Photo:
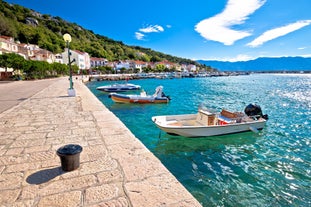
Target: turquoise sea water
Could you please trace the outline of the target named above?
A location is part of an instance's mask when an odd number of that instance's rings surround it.
[[[87,84],[90,89],[106,107],[114,113],[142,142],[149,150],[153,152],[170,171],[198,200],[204,206],[311,206],[311,87],[311,75],[295,74],[255,74],[257,75],[206,78],[164,79],[155,79],[133,80],[129,82],[141,85],[147,93],[154,93],[156,86],[160,85],[164,86],[164,92],[172,98],[169,104],[148,105],[118,104],[108,98],[108,94],[95,90],[97,86],[110,84],[115,82],[91,82]],[[203,138],[186,138],[178,136],[172,136],[160,131],[151,121],[151,117],[157,115],[196,113],[200,104],[219,110],[223,108],[234,111],[242,111],[250,103],[256,103],[260,105],[264,114],[269,114],[269,119],[264,129],[258,134],[251,132],[222,136]]]

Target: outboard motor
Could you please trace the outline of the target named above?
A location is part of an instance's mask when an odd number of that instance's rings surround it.
[[[268,120],[268,116],[267,114],[263,115],[262,112],[261,107],[259,105],[253,104],[249,104],[245,109],[244,111],[247,116],[257,117],[259,118],[261,117],[267,120]]]
[[[164,91],[163,93],[163,86],[158,86],[156,89],[156,91],[154,95],[152,96],[160,98],[162,97],[166,97],[168,100],[172,100],[171,99],[169,96],[165,95]]]
[[[161,95],[163,97],[165,97],[169,100],[171,100],[170,96],[166,95],[163,91]]]

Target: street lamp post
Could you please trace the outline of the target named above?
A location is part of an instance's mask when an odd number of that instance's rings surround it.
[[[70,54],[71,56],[70,50],[70,46],[71,38],[70,34],[67,33],[63,35],[63,38],[66,43],[66,45],[68,52],[68,60],[69,72],[69,76],[70,86],[68,90],[68,96],[76,96],[75,89],[73,87],[72,72],[71,63],[72,63],[70,59]],[[74,59],[73,62],[75,61]]]

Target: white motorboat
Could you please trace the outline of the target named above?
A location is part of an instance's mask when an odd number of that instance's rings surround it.
[[[121,103],[135,103],[142,104],[163,103],[167,103],[170,101],[170,97],[165,95],[163,92],[163,88],[162,86],[158,86],[156,89],[154,94],[152,95],[147,95],[145,91],[143,91],[139,94],[141,95],[129,94],[124,94],[114,93],[110,93],[109,96],[114,102]]]
[[[249,131],[257,132],[264,128],[268,115],[262,115],[260,106],[251,104],[244,109],[245,113],[241,112],[231,112],[223,109],[220,113],[214,113],[203,109],[199,109],[198,113],[194,114],[173,115],[163,116],[156,116],[152,117],[152,121],[156,124],[157,127],[169,134],[178,135],[186,137],[202,137],[222,135],[229,134],[237,133]]]
[[[139,85],[137,85],[129,83],[124,83],[126,84],[115,84],[103,86],[100,86],[95,89],[106,92],[124,92],[129,91],[140,90],[141,88],[141,86]]]

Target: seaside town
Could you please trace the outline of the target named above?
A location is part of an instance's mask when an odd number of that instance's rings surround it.
[[[92,78],[98,80],[112,80],[126,78],[136,79],[145,78],[170,78],[193,77],[225,76],[230,75],[237,75],[243,73],[230,72],[232,73],[224,72],[220,72],[215,69],[206,70],[205,68],[201,68],[193,64],[181,64],[170,62],[166,60],[159,62],[146,62],[138,60],[130,60],[108,61],[106,58],[92,57],[86,52],[75,50],[70,50],[72,65],[76,66],[77,70],[73,71],[78,75],[91,75]],[[55,63],[68,64],[68,48],[65,48],[63,53],[54,54],[50,51],[40,48],[38,45],[21,43],[19,41],[15,41],[13,37],[5,36],[0,36],[0,55],[10,53],[14,53],[22,56],[25,60],[40,61],[46,62],[50,64]],[[0,67],[1,76],[0,80],[5,80],[19,72],[21,72],[12,68],[6,68]],[[119,75],[117,74],[128,74],[126,75]],[[105,71],[101,70],[105,67]]]

